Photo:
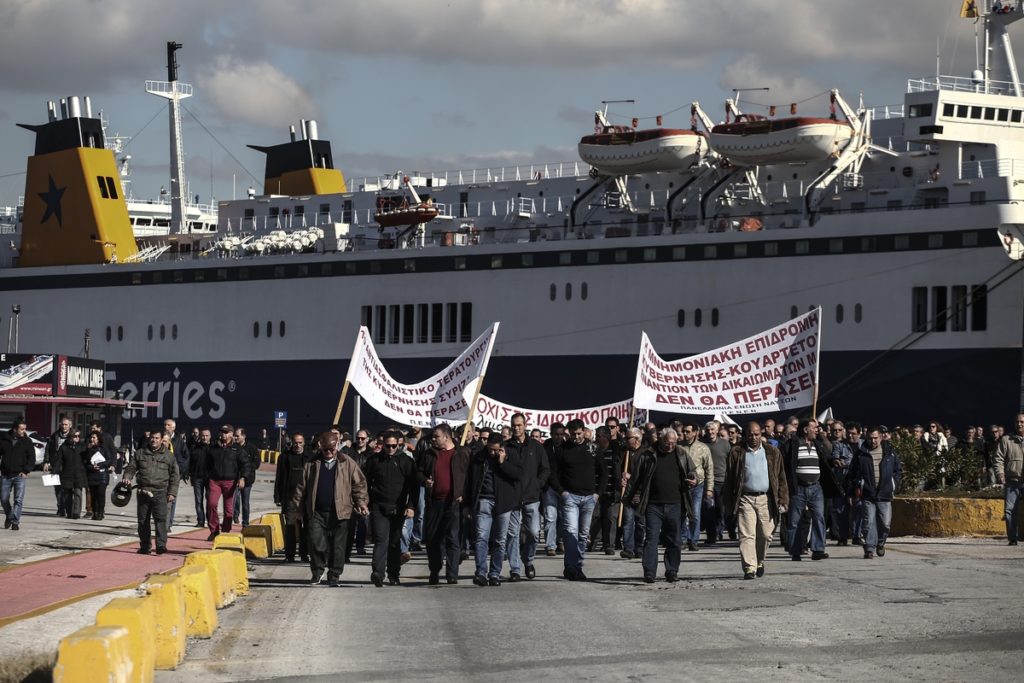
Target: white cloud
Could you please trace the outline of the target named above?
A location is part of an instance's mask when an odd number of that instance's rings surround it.
[[[319,108],[304,87],[274,66],[266,62],[244,62],[233,57],[221,56],[199,71],[197,81],[206,98],[228,118],[248,123],[282,128],[301,119],[318,118]]]

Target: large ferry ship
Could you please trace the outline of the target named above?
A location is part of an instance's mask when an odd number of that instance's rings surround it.
[[[116,165],[94,118],[69,116],[36,126],[36,153],[29,161],[22,231],[0,270],[0,326],[19,304],[20,347],[57,353],[75,353],[82,330],[92,328],[93,354],[108,361],[108,384],[126,398],[159,402],[149,418],[174,416],[188,425],[226,419],[253,426],[269,424],[274,410],[289,411],[289,428],[318,429],[331,419],[359,325],[367,326],[387,367],[399,381],[414,381],[440,369],[493,320],[502,323],[484,386],[485,393],[510,404],[552,409],[607,403],[630,395],[642,330],[665,357],[694,354],[740,339],[818,306],[823,308],[820,403],[841,417],[871,421],[941,420],[957,426],[1007,418],[1024,403],[1024,263],[1024,100],[1006,28],[1024,16],[1019,3],[1000,3],[1000,11],[980,10],[984,60],[971,75],[911,79],[901,104],[852,106],[835,90],[821,100],[820,111],[744,112],[738,100],[727,102],[727,121],[716,123],[694,102],[689,128],[613,126],[602,109],[580,144],[581,160],[516,168],[425,173],[400,171],[387,177],[345,179],[314,121],[304,121],[285,143],[267,146],[264,194],[220,203],[217,232],[191,233],[180,218],[172,224],[165,248],[139,247],[118,189]],[[172,109],[184,88],[172,70],[164,86]],[[352,423],[351,400],[342,420]]]

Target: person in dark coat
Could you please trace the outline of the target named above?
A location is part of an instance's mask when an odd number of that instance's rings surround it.
[[[201,528],[206,526],[206,518],[208,479],[206,467],[209,451],[212,445],[212,434],[210,428],[204,428],[200,433],[196,442],[189,447],[189,456],[188,479],[192,485],[197,519],[196,527]]]
[[[81,430],[73,429],[57,450],[50,462],[50,471],[60,476],[60,487],[63,493],[66,514],[69,519],[80,519],[84,495],[83,489],[87,486],[87,475],[82,456],[83,448],[81,440]]]
[[[104,437],[101,432],[95,431],[89,434],[87,446],[82,453],[83,464],[87,474],[87,483],[91,494],[93,511],[91,519],[99,521],[104,518],[106,491],[109,480],[108,468],[113,465],[113,461],[104,445]]]
[[[420,488],[415,463],[411,458],[400,452],[401,446],[399,432],[390,431],[384,434],[384,446],[383,451],[370,457],[363,468],[367,482],[371,525],[374,541],[371,580],[377,588],[382,586],[385,574],[392,585],[400,584],[401,552],[401,535],[405,520],[413,518],[417,507]],[[439,584],[439,574],[431,574],[429,582],[433,585]]]
[[[469,509],[473,511],[475,522],[475,550],[476,568],[474,583],[479,586],[501,586],[500,575],[504,560],[509,521],[513,510],[519,504],[519,482],[523,476],[523,463],[519,454],[508,456],[501,433],[492,433],[488,439],[486,447],[473,455],[466,484],[467,501]],[[491,562],[488,567],[488,554]]]
[[[810,516],[810,544],[812,560],[823,560],[829,557],[825,549],[825,499],[844,495],[843,487],[836,479],[831,466],[832,443],[819,431],[817,420],[805,419],[799,422],[798,433],[781,445],[780,450],[783,456],[786,472],[790,503],[785,541],[786,547],[794,561],[800,561],[803,549],[807,539],[801,521],[806,509]]]
[[[312,452],[306,449],[305,436],[301,432],[292,435],[292,446],[278,457],[274,488],[274,503],[281,507],[285,518],[292,521],[284,526],[284,553],[287,562],[295,562],[296,546],[297,544],[302,563],[309,561],[307,536],[299,510],[291,502],[296,489],[302,480],[304,466],[313,459]]]

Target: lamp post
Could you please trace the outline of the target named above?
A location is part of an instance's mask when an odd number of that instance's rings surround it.
[[[12,317],[9,326],[9,332],[7,348],[8,353],[12,352],[17,353],[18,347],[18,338],[20,330],[19,320],[21,309],[20,305],[16,304],[12,306]]]

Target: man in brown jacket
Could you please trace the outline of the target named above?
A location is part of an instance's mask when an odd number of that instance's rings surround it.
[[[368,497],[366,480],[361,470],[353,459],[340,452],[338,435],[330,430],[320,434],[320,457],[304,465],[302,478],[292,497],[292,508],[302,515],[308,533],[310,565],[312,571],[311,584],[321,583],[326,565],[328,584],[333,587],[337,586],[344,567],[344,555],[349,521],[354,511],[363,516],[368,514]]]
[[[789,505],[789,494],[783,461],[780,451],[762,439],[762,431],[759,422],[751,422],[746,426],[744,443],[735,446],[728,455],[724,490],[726,510],[731,510],[737,517],[740,553],[745,580],[763,576],[765,554],[781,515]]]

